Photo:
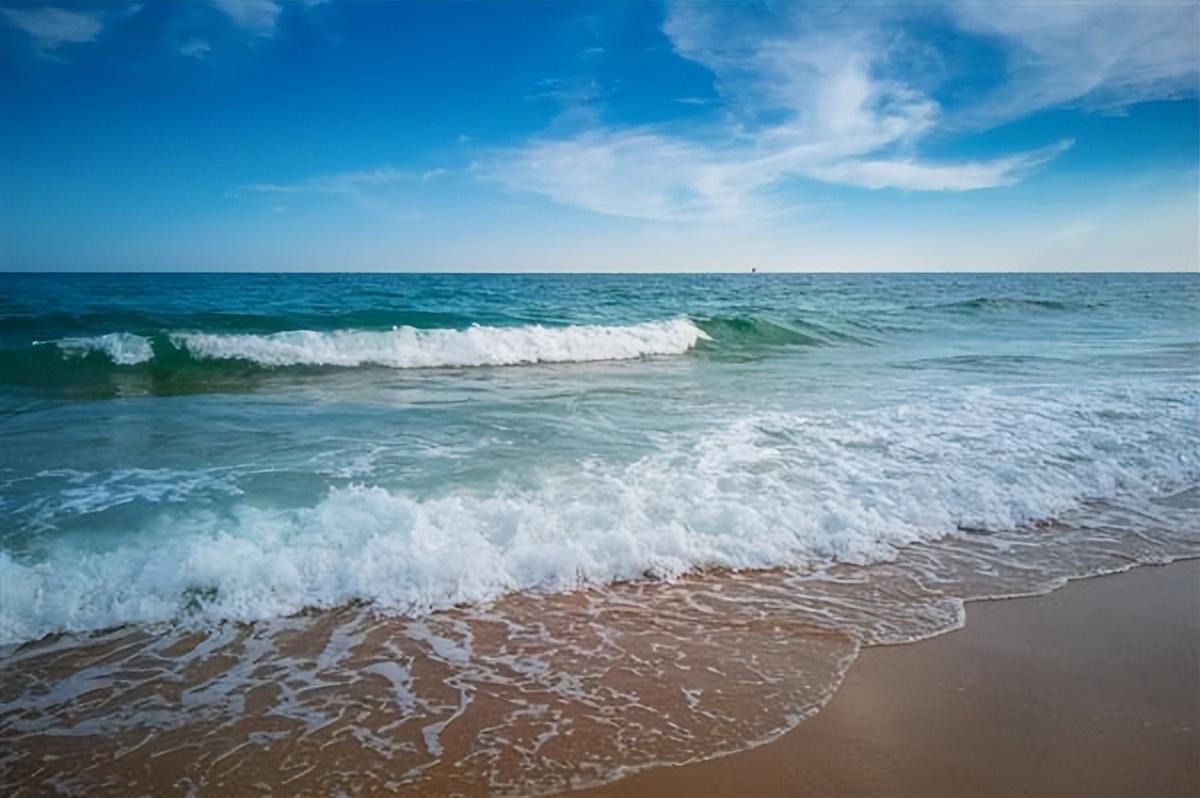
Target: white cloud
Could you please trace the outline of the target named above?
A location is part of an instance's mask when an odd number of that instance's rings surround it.
[[[1007,52],[1007,80],[965,113],[969,121],[984,126],[1016,118],[1041,109],[1070,105],[1117,108],[1141,101],[1195,95],[1200,67],[1200,4],[1192,2],[992,3],[979,0],[962,0],[949,6],[954,19],[964,30],[994,38]]]
[[[213,0],[214,5],[223,12],[237,25],[259,36],[269,37],[274,36],[276,25],[283,7],[275,0]]]
[[[530,142],[524,147],[500,153],[471,167],[477,176],[513,189],[543,194],[557,202],[607,214],[661,220],[676,220],[710,215],[746,200],[745,191],[722,185],[721,162],[707,148],[679,139],[639,130],[622,131],[593,130],[565,139],[542,138]]]
[[[197,58],[203,58],[206,54],[210,52],[210,45],[204,40],[197,38],[192,38],[179,47],[179,52],[185,56]]]
[[[2,11],[11,23],[31,36],[37,49],[48,51],[54,50],[64,44],[89,42],[94,40],[100,33],[103,26],[97,17],[89,14],[49,7],[35,9],[19,8],[6,8]]]
[[[1052,159],[1073,145],[1073,140],[1064,140],[1056,145],[1028,153],[985,161],[972,161],[948,165],[932,163],[919,163],[910,159],[892,160],[849,160],[810,170],[810,176],[833,183],[841,183],[870,189],[895,188],[923,191],[966,191],[1013,184],[1019,181],[1033,168]]]
[[[411,173],[384,166],[378,169],[348,172],[319,176],[292,183],[265,183],[251,184],[241,187],[246,191],[258,193],[297,194],[329,194],[348,193],[364,188],[412,181],[415,176]]]
[[[752,147],[726,148],[697,144],[643,130],[595,130],[566,139],[539,139],[472,165],[475,175],[510,189],[541,194],[559,203],[605,214],[661,221],[728,220],[751,215],[763,216],[785,209],[770,195],[770,189],[791,177],[875,189],[894,188],[919,191],[966,191],[1010,185],[1072,145],[1070,140],[1036,151],[996,159],[946,163],[923,162],[913,159],[867,159],[852,157],[860,148],[856,143],[818,142],[764,151]]]
[[[678,55],[708,68],[725,113],[693,128],[599,125],[599,114],[581,115],[573,133],[562,122],[520,146],[495,152],[472,166],[475,175],[511,190],[541,194],[559,203],[611,215],[661,220],[725,220],[780,210],[779,189],[797,178],[875,189],[966,191],[1014,184],[1070,146],[1070,141],[986,160],[931,162],[915,154],[932,133],[968,125],[985,127],[1044,108],[1075,102],[1107,107],[1196,90],[1195,5],[1149,8],[1100,5],[1002,5],[970,1],[940,6],[785,4],[770,19],[724,4],[672,6],[662,27]],[[954,77],[940,54],[927,42],[914,40],[904,24],[913,11],[939,14],[960,27],[963,35],[994,37],[1008,56],[1008,73],[998,88],[980,94],[973,105],[946,112],[936,98],[937,81]]]

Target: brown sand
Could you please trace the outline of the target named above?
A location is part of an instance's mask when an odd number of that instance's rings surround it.
[[[852,667],[841,689],[819,715],[776,741],[756,749],[710,761],[645,771],[598,789],[571,794],[611,798],[637,796],[1200,796],[1200,560],[1075,582],[1047,596],[970,604],[966,629],[917,644],[867,649]]]

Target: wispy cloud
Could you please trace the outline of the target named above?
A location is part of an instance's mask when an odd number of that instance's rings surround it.
[[[1073,140],[1064,140],[1056,144],[1033,152],[987,161],[970,161],[946,165],[918,162],[911,159],[885,160],[850,160],[812,169],[809,174],[816,179],[872,189],[893,188],[921,191],[967,191],[1013,184],[1024,178],[1032,169],[1051,160],[1074,144]]]
[[[969,1],[935,6],[784,4],[768,19],[735,5],[672,5],[662,28],[677,55],[708,68],[724,114],[692,127],[604,125],[594,113],[566,134],[562,123],[516,147],[495,151],[471,166],[477,176],[512,190],[540,194],[560,203],[607,214],[659,220],[730,219],[775,211],[784,204],[779,190],[797,178],[878,190],[965,191],[1012,185],[1071,146],[1069,140],[988,160],[932,161],[917,154],[933,134],[954,129],[987,127],[1046,108],[1068,105],[1111,106],[1196,90],[1196,6],[1006,5]],[[936,74],[945,67],[940,52],[909,34],[905,17],[915,12],[937,15],[958,28],[960,37],[993,37],[1007,56],[1008,71],[998,87],[977,93],[973,103],[947,112],[938,100]],[[696,105],[698,98],[678,98],[677,102]]]
[[[595,129],[566,138],[538,138],[516,149],[494,153],[489,159],[471,165],[476,176],[512,189],[542,194],[562,204],[571,205],[606,214],[660,220],[676,220],[708,215],[720,210],[731,211],[746,198],[745,186],[724,186],[723,164],[715,152],[677,137],[666,136],[648,129],[636,130]]]
[[[347,172],[318,176],[295,182],[285,183],[258,183],[241,186],[234,194],[247,193],[270,195],[305,195],[342,197],[368,213],[390,221],[411,222],[421,218],[421,214],[386,194],[389,189],[426,183],[442,174],[446,170],[435,169],[420,173],[399,170],[386,166],[377,169]]]
[[[65,44],[89,42],[94,40],[102,30],[103,25],[97,16],[83,12],[69,11],[52,7],[41,8],[6,8],[2,10],[5,17],[15,26],[31,36],[36,48],[45,51],[53,51]]]
[[[383,167],[372,170],[354,171],[313,177],[301,181],[288,183],[263,183],[249,184],[242,187],[243,191],[258,193],[293,194],[332,194],[347,193],[368,187],[386,185],[412,181],[418,177],[410,172],[395,169],[391,167]]]
[[[953,18],[964,30],[993,38],[1007,53],[1007,79],[964,114],[971,122],[984,127],[1048,108],[1073,105],[1101,109],[1117,109],[1137,102],[1195,95],[1200,67],[1200,5],[1192,2],[994,3],[978,0],[963,0],[949,5]]]
[[[179,47],[179,52],[187,57],[202,58],[210,52],[210,45],[204,40],[197,38],[192,38]]]
[[[600,97],[600,91],[597,83],[594,79],[580,80],[566,80],[558,78],[547,78],[537,82],[535,88],[524,96],[524,100],[553,100],[568,108],[575,108],[586,104]]]
[[[215,6],[223,12],[237,25],[258,36],[269,37],[274,35],[278,19],[282,11],[282,7],[277,0],[212,0]]]

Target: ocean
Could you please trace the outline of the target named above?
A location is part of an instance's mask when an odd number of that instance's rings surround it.
[[[642,767],[719,755],[769,741],[821,708],[862,646],[913,641],[961,626],[965,600],[1045,592],[1076,578],[1200,555],[1200,274],[862,275],[9,274],[0,276],[0,758],[7,782],[28,787],[225,794],[251,769],[289,795],[363,791],[545,793],[606,781]]]

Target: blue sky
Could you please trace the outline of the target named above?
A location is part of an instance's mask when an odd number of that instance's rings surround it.
[[[2,269],[532,271],[1196,269],[1199,259],[1200,5],[1190,2],[1000,4],[965,0],[912,4],[372,3],[200,0],[188,3],[0,3],[0,265]]]

